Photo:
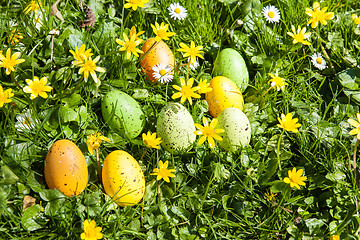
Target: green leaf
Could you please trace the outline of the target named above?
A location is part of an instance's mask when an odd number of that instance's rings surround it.
[[[5,165],[1,167],[0,172],[0,184],[11,185],[16,183],[19,179],[18,176],[7,166]]]
[[[59,110],[59,115],[62,122],[62,123],[66,123],[69,122],[74,121],[78,122],[79,121],[79,117],[77,113],[72,109],[68,107],[64,106],[61,106]]]
[[[28,231],[34,231],[42,228],[46,223],[46,221],[39,216],[41,211],[41,206],[37,204],[26,209],[22,217],[21,218],[21,222],[24,228]]]
[[[79,105],[81,101],[81,96],[79,94],[75,93],[72,94],[62,99],[61,98],[61,102],[63,102],[65,106],[66,107],[71,108]]]
[[[340,72],[337,75],[338,78],[343,87],[347,88],[349,90],[360,90],[360,68],[351,68]]]
[[[321,220],[314,218],[310,218],[306,220],[305,221],[306,226],[310,229],[309,230],[310,235],[311,235],[315,233],[320,230],[321,226],[323,226],[325,223]]]
[[[62,198],[63,198],[67,197],[59,191],[55,189],[56,190],[50,189],[43,189],[43,190],[39,192],[40,198],[45,201],[51,201]]]

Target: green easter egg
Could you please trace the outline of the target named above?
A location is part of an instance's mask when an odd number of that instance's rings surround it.
[[[117,132],[120,136],[131,139],[136,137],[142,132],[145,122],[145,116],[138,102],[127,94],[119,90],[114,90],[107,93],[102,100],[101,109],[102,107],[102,114],[105,121],[110,127],[113,131]]]
[[[232,80],[239,88],[241,92],[244,92],[248,85],[249,81],[249,75],[247,67],[245,62],[242,56],[235,50],[231,48],[226,48],[221,51],[218,55],[214,63],[214,67],[213,71],[215,76],[223,76],[228,78]]]
[[[157,122],[157,133],[159,137],[161,137],[162,141],[161,145],[164,149],[173,154],[177,154],[190,148],[193,144],[197,136],[194,134],[195,128],[193,119],[191,115],[186,108],[182,105],[178,103],[169,103],[164,107],[163,107],[158,117]]]
[[[243,146],[250,144],[251,132],[251,128],[249,120],[246,116],[240,109],[231,107],[232,108],[227,108],[222,111],[217,117],[218,121],[217,128],[221,128],[225,130],[225,132],[220,134],[223,139],[222,141],[218,141],[219,146],[224,150],[234,152],[241,150]]]

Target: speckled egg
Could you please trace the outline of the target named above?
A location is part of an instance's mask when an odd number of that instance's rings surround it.
[[[108,155],[105,159],[102,169],[102,180],[105,191],[119,206],[131,206],[138,203],[143,198],[145,191],[145,180],[143,172],[138,162],[128,153],[122,150],[115,150]]]
[[[220,113],[217,118],[218,122],[217,128],[221,128],[225,130],[225,132],[219,135],[223,138],[223,141],[218,141],[219,146],[223,149],[227,151],[235,152],[242,149],[242,147],[250,143],[251,135],[251,126],[249,121],[245,114],[241,110],[237,108],[227,108]]]
[[[173,154],[177,154],[190,148],[193,144],[197,136],[193,132],[196,130],[194,124],[193,118],[186,108],[182,104],[172,102],[163,107],[158,117],[157,122],[157,133],[159,137],[161,137],[162,141],[161,145],[164,149]]]
[[[213,70],[214,72],[214,76],[224,76],[232,80],[239,88],[242,93],[247,87],[249,82],[249,75],[247,67],[245,62],[243,58],[237,50],[230,48],[226,48],[221,51],[214,62],[214,66]]]
[[[131,139],[136,137],[142,132],[145,122],[145,116],[138,102],[127,94],[119,90],[112,90],[105,95],[103,99],[101,104],[102,112],[103,117],[105,121],[111,128],[113,130],[123,137]]]
[[[172,70],[176,62],[175,61],[174,55],[173,53],[169,47],[163,40],[159,41],[147,54],[147,51],[151,48],[154,43],[156,43],[155,38],[149,38],[143,45],[142,50],[146,55],[142,61],[141,62],[141,66],[149,79],[154,82],[156,82],[156,80],[153,76],[154,71],[152,70],[153,66],[154,66],[160,63],[170,66]]]
[[[85,188],[87,184],[88,180],[88,170],[86,161],[84,156],[80,149],[76,145],[76,144],[69,140],[63,139],[55,142],[50,148],[46,156],[45,167],[44,166],[45,174],[45,179],[47,184],[50,189],[57,189],[65,195],[71,197],[69,196],[79,195]]]
[[[209,111],[212,117],[216,117],[225,109],[231,107],[236,107],[243,111],[244,103],[243,97],[240,90],[234,82],[228,78],[223,76],[217,76],[212,79],[209,83],[210,83],[209,87],[213,89],[211,92],[207,92],[205,95],[206,100],[209,106]]]

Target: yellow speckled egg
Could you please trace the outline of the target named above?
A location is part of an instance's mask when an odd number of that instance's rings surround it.
[[[131,206],[139,202],[143,198],[145,191],[145,180],[143,172],[138,162],[128,153],[124,151],[120,150],[115,150],[108,155],[104,161],[102,172],[102,180],[105,191],[118,205],[123,206]]]
[[[153,82],[156,82],[156,80],[153,76],[154,71],[152,69],[154,66],[161,63],[165,65],[166,66],[170,66],[172,70],[173,69],[175,64],[175,60],[174,55],[170,48],[169,47],[164,41],[160,41],[151,49],[149,53],[146,52],[151,48],[154,43],[156,43],[155,38],[149,38],[144,44],[142,48],[142,51],[146,54],[147,54],[141,62],[141,66],[149,79]]]
[[[240,90],[234,82],[228,78],[223,76],[217,76],[212,79],[209,83],[210,83],[209,87],[213,89],[211,92],[207,92],[205,95],[206,100],[209,106],[209,111],[212,117],[216,117],[225,109],[231,107],[238,108],[243,111],[244,103],[243,97]]]
[[[47,184],[50,189],[57,189],[65,195],[70,197],[76,195],[80,194],[85,188],[87,184],[88,180],[88,171],[87,164],[85,158],[83,154],[76,144],[71,141],[66,139],[62,139],[55,142],[50,148],[46,156],[46,160],[44,169],[45,171],[45,179]]]

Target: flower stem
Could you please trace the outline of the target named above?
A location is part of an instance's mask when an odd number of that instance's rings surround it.
[[[277,159],[280,172],[282,170],[280,162],[280,145],[282,138],[283,135],[285,130],[283,130],[279,137],[277,147]]]
[[[98,177],[101,184],[102,181],[100,173],[100,169],[99,156],[99,149],[95,149],[96,153],[97,167]]]
[[[356,157],[357,147],[359,143],[359,139],[357,139],[354,149],[353,158],[353,166],[354,172],[355,184],[357,183],[357,179],[356,168]]]
[[[148,149],[149,148],[146,148],[141,157],[139,161],[141,161],[146,153]]]
[[[22,89],[20,85],[16,80],[14,74],[14,72],[11,72],[10,75],[11,78],[15,84],[16,84],[19,89]]]
[[[159,202],[161,202],[161,195],[160,192],[161,194],[160,187],[160,181],[158,181],[158,192]]]

